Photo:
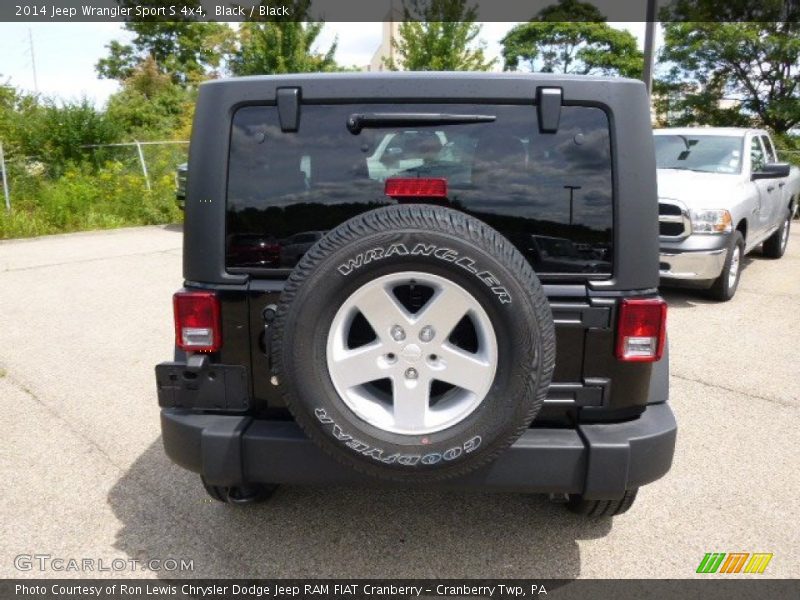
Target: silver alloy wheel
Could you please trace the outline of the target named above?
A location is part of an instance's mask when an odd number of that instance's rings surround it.
[[[464,420],[481,404],[492,385],[496,371],[498,349],[495,332],[487,313],[474,297],[462,287],[445,278],[428,273],[408,271],[382,276],[360,287],[344,302],[335,315],[327,338],[327,365],[334,387],[344,402],[359,418],[384,431],[410,435],[428,434],[446,429]],[[411,285],[427,290],[432,295],[416,312],[412,312],[397,298],[396,289]],[[375,340],[350,348],[351,330],[360,312],[375,333]],[[470,349],[450,340],[451,334],[465,316],[469,320],[475,343]],[[441,382],[437,387],[442,393],[432,394],[433,382]],[[390,387],[375,384],[386,380],[391,382]]]
[[[791,220],[791,212],[790,215],[786,220],[783,226],[781,237],[781,252],[783,252],[787,246],[789,235]]]
[[[728,274],[728,289],[732,289],[736,283],[740,265],[741,252],[740,245],[733,246],[734,247]]]

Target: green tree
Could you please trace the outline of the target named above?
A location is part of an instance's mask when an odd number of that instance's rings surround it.
[[[8,138],[9,131],[17,96],[16,89],[7,81],[4,83],[0,83],[0,141]]]
[[[518,25],[511,29],[501,41],[505,70],[517,70],[521,68],[533,71],[586,74],[620,75],[628,77],[641,77],[644,57],[637,47],[636,38],[627,31],[615,29],[606,23],[603,15],[593,5],[575,0],[559,0],[558,4],[549,6],[538,13],[531,21]]]
[[[736,127],[748,127],[754,123],[751,116],[743,112],[737,103],[722,102],[725,96],[724,90],[715,84],[701,89],[694,84],[671,75],[653,80],[653,92],[652,99],[656,123],[661,127],[696,125]]]
[[[393,47],[397,55],[397,59],[385,59],[385,65],[392,70],[404,69],[411,71],[421,71],[425,70],[438,71],[444,70],[455,71],[487,71],[497,62],[485,57],[485,42],[477,41],[482,27],[475,23],[477,12],[475,6],[467,6],[467,0],[410,0],[404,7],[404,22],[399,25],[399,39],[393,41]]]
[[[760,0],[756,2],[749,0],[672,0],[660,10],[659,19],[665,22],[757,22],[780,21],[797,21],[800,17],[800,5],[790,0]]]
[[[39,163],[48,174],[54,177],[60,176],[70,164],[94,161],[97,155],[86,147],[90,145],[111,143],[117,141],[121,133],[119,127],[102,112],[95,108],[92,102],[85,98],[75,101],[61,102],[54,99],[19,93],[12,89],[13,94],[4,93],[0,108],[0,133],[7,153],[16,155],[18,159],[28,164]]]
[[[231,73],[238,76],[264,74],[319,72],[339,70],[334,57],[337,45],[336,41],[324,52],[314,51],[314,45],[324,26],[324,22],[308,22],[308,13],[311,0],[294,0],[290,16],[273,18],[269,21],[253,21],[244,23],[240,26],[238,46],[230,56],[228,66]],[[287,3],[276,0],[265,0],[260,3],[264,6],[280,6]]]
[[[780,20],[786,16],[776,6],[772,21],[754,22],[734,22],[678,21],[682,16],[703,17],[697,10],[704,7],[710,13],[714,7],[724,8],[717,1],[708,0],[690,4],[685,13],[673,12],[664,28],[664,45],[660,57],[670,67],[660,82],[662,88],[680,88],[683,93],[677,94],[673,103],[671,124],[696,123],[718,125],[740,125],[752,123],[767,127],[778,133],[783,133],[800,124],[800,23],[796,20]],[[735,101],[727,109],[722,100]],[[768,2],[761,6],[762,11],[774,5]],[[769,15],[761,12],[760,19]]]
[[[192,115],[194,93],[173,82],[169,75],[161,72],[153,58],[148,57],[134,69],[133,73],[123,82],[121,90],[109,98],[106,110],[107,118],[118,127],[128,142],[131,137],[142,140],[165,138],[172,138],[177,130],[185,130],[188,121]]]
[[[234,34],[233,30],[225,24],[193,21],[194,16],[179,11],[172,22],[162,22],[152,18],[126,22],[124,28],[136,35],[130,45],[114,41],[107,45],[108,56],[98,61],[96,69],[101,78],[124,80],[130,77],[136,68],[147,57],[154,59],[160,71],[170,76],[174,82],[183,86],[188,86],[216,75],[222,67],[224,56],[231,50]],[[120,6],[129,7],[144,5],[155,7],[176,5],[170,0],[116,0]],[[201,0],[186,0],[180,8],[195,9],[201,6]]]

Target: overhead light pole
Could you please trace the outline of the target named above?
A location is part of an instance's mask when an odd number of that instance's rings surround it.
[[[646,11],[646,21],[644,51],[644,57],[643,80],[646,86],[648,93],[652,95],[652,86],[654,62],[656,23],[657,16],[656,11],[657,0],[647,0]]]
[[[10,199],[8,185],[8,174],[6,168],[6,166],[3,149],[2,142],[0,142],[0,175],[2,176],[3,190],[5,201],[6,210],[10,212],[11,208]]]
[[[582,186],[570,185],[565,185],[564,188],[569,190],[569,225],[573,225],[573,211],[574,191],[581,189]]]

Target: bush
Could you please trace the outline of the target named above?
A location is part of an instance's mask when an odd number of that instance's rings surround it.
[[[147,192],[143,176],[120,162],[106,162],[97,172],[89,165],[72,165],[55,181],[24,173],[17,173],[13,180],[12,211],[0,210],[0,238],[24,237],[54,233],[138,225],[162,224],[180,221],[183,216],[175,203],[174,178],[170,169],[156,168],[151,174],[151,190]]]
[[[181,88],[159,72],[151,59],[143,63],[123,85],[123,89],[112,97],[103,111],[87,100],[63,101],[20,92],[7,85],[0,85],[0,139],[4,146],[12,209],[7,212],[0,202],[0,238],[23,237],[62,232],[175,222],[183,217],[175,204],[174,174],[177,166],[186,160],[186,146],[176,145],[144,146],[151,188],[147,190],[135,146],[107,145],[138,140],[187,139],[193,110],[194,91]]]
[[[787,134],[777,134],[772,136],[777,148],[779,159],[800,166],[800,136],[795,136]]]

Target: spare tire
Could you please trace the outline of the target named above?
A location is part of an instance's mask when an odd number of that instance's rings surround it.
[[[540,282],[526,260],[507,239],[481,221],[451,209],[421,205],[397,205],[370,211],[347,221],[321,239],[294,269],[282,294],[273,328],[272,353],[274,372],[288,408],[309,437],[334,458],[358,470],[380,478],[404,481],[427,481],[460,476],[489,462],[515,441],[531,423],[544,401],[554,366],[555,344],[552,316]]]

